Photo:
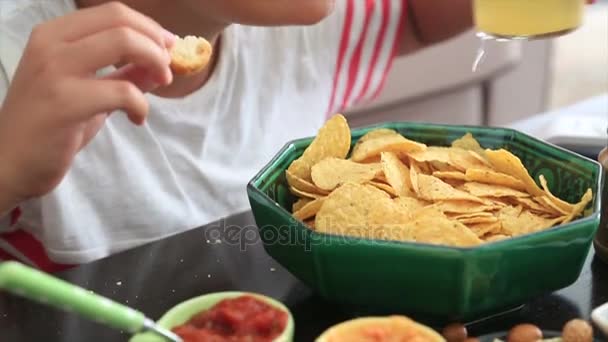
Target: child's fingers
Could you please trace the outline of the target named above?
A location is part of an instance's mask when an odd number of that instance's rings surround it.
[[[125,111],[128,117],[133,123],[138,125],[143,123],[148,113],[148,103],[143,93],[131,82],[119,80],[95,80],[74,82],[73,88],[78,87],[74,92],[74,101],[71,113],[76,121],[88,120],[102,113],[109,113],[117,110],[121,110]]]
[[[100,6],[92,7],[70,13],[65,16],[57,18],[41,25],[40,30],[43,40],[52,41],[58,38],[67,42],[78,40],[90,35],[106,30],[119,27],[129,27],[139,32],[155,42],[160,46],[164,48],[169,47],[175,39],[174,35],[164,29],[152,19],[138,12],[119,2],[110,2]]]
[[[120,27],[94,34],[83,39],[72,43],[61,52],[62,58],[70,63],[65,66],[72,71],[84,75],[88,75],[95,71],[107,66],[121,64],[134,64],[138,66],[145,67],[158,83],[164,85],[171,82],[170,57],[167,51],[159,47],[152,41],[138,32],[126,27]]]
[[[149,92],[159,87],[161,85],[156,81],[154,79],[148,69],[135,65],[131,64],[122,67],[109,75],[106,76],[102,79],[115,80],[123,80],[128,81],[134,84],[144,93]]]
[[[105,121],[108,116],[109,115],[105,113],[100,113],[102,114],[98,114],[92,118],[86,123],[84,128],[82,141],[79,150],[83,148],[94,138],[101,128],[105,122]]]

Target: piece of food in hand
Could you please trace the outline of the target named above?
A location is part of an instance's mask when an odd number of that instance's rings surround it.
[[[448,325],[443,329],[442,334],[448,342],[464,342],[467,340],[468,334],[466,327],[462,324],[456,323]]]
[[[403,316],[389,316],[387,317],[369,317],[353,319],[334,326],[327,330],[320,336],[316,340],[316,342],[336,342],[340,341],[365,342],[413,341],[438,342],[447,342],[444,338],[432,329]]]
[[[543,339],[543,335],[541,330],[536,326],[532,324],[519,324],[514,327],[510,330],[507,338],[507,342],[536,342]]]
[[[182,38],[178,37],[170,51],[171,59],[170,67],[174,74],[181,75],[189,75],[197,73],[203,70],[208,64],[211,58],[212,52],[212,46],[207,40],[201,37],[191,36],[186,36]]]
[[[591,325],[586,321],[581,319],[573,319],[567,323],[563,328],[562,332],[562,336],[563,342],[593,342],[593,329]]]

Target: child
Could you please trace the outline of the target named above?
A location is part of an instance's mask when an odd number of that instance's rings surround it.
[[[396,52],[408,53],[461,32],[471,25],[471,0],[183,0],[177,1],[131,0],[120,3],[101,0],[14,0],[0,6],[0,136],[0,243],[1,259],[15,258],[51,272],[70,265],[88,262],[157,239],[163,238],[249,208],[244,185],[289,139],[313,135],[329,115],[377,96]],[[174,42],[174,34],[204,36],[214,45],[214,57],[206,71],[187,78],[170,74],[168,50]]]

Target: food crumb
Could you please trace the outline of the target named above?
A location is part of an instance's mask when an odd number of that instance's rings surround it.
[[[123,284],[121,283],[123,282],[120,281],[116,282],[116,284],[117,286],[121,286]]]

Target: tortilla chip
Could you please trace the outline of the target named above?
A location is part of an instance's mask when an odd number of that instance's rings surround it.
[[[395,189],[393,188],[389,185],[385,183],[376,181],[370,181],[365,183],[373,186],[388,193],[391,197],[397,197],[398,195]]]
[[[433,206],[429,206],[416,212],[416,216],[408,223],[408,232],[413,241],[426,243],[452,246],[467,247],[478,245],[483,242],[471,230],[464,225],[456,221],[452,221],[443,214],[443,213]]]
[[[412,165],[416,165],[418,171],[416,172],[429,175],[432,174],[433,171],[431,167],[428,162],[417,162],[414,160],[410,160],[410,168],[411,166]]]
[[[551,211],[556,212],[560,215],[568,215],[573,211],[567,211],[561,208],[553,201],[547,196],[540,196],[535,198],[538,202],[544,205],[547,210],[547,211]]]
[[[338,114],[330,118],[320,130],[310,145],[307,147],[302,156],[289,166],[288,170],[296,177],[306,180],[310,180],[311,167],[320,161],[326,158],[332,157],[345,159],[350,149],[351,143],[351,135],[349,126],[344,116]]]
[[[466,218],[457,219],[457,222],[458,221],[468,226],[472,224],[476,224],[493,223],[499,222],[498,218],[492,215],[493,216],[481,216]]]
[[[573,211],[574,209],[574,205],[566,202],[564,201],[552,194],[548,187],[548,185],[544,175],[540,175],[539,178],[541,185],[547,196],[555,205],[564,211],[569,213]]]
[[[474,152],[483,158],[485,158],[485,151],[471,133],[466,133],[464,136],[452,142],[451,146],[456,148],[460,148],[466,150],[472,151]]]
[[[454,215],[448,216],[454,219],[460,219],[478,217],[495,217],[492,213],[483,211],[481,212],[463,213],[459,213]]]
[[[402,163],[400,159],[394,153],[388,152],[384,152],[381,154],[382,166],[385,177],[398,196],[412,196],[412,186],[410,176],[410,171],[406,165]]]
[[[286,172],[286,179],[288,184],[292,187],[307,193],[318,194],[322,195],[326,195],[330,192],[319,188],[315,185],[310,182],[300,178],[296,176],[288,170]]]
[[[441,162],[437,161],[431,161],[426,163],[430,166],[430,174],[434,173],[435,172],[451,172],[460,171],[446,163]]]
[[[310,228],[313,230],[315,230],[315,220],[313,219],[309,219],[311,220],[306,220],[304,223]]]
[[[526,186],[524,182],[513,177],[509,175],[485,169],[472,168],[467,170],[465,175],[466,181],[480,182],[481,183],[492,184],[505,186],[517,190],[522,191],[526,191]]]
[[[465,182],[463,181],[451,179],[444,179],[443,181],[447,184],[451,186],[456,189],[462,190],[461,188],[464,184]]]
[[[317,199],[325,196],[319,194],[306,192],[290,186],[289,189],[291,193],[299,197],[304,198],[313,199]]]
[[[432,175],[445,181],[446,180],[457,180],[462,181],[466,180],[466,178],[465,174],[459,171],[436,171],[432,173]]]
[[[373,181],[380,182],[387,184],[388,184],[388,179],[387,181],[386,177],[383,172],[380,172],[373,180]],[[378,161],[381,162],[381,160]]]
[[[334,158],[326,158],[313,166],[311,170],[311,177],[315,185],[320,188],[326,190],[332,190],[342,184],[350,182],[357,183],[363,183],[371,180],[375,178],[377,174],[381,172],[382,168],[382,164],[366,164],[356,163],[349,160]]]
[[[370,131],[361,137],[357,142],[357,144],[360,144],[366,141],[377,138],[390,135],[398,135],[400,134],[396,131],[392,129],[384,128],[379,128]]]
[[[375,238],[369,230],[372,213],[392,211],[398,210],[388,194],[370,185],[365,185],[352,183],[348,183],[333,191],[325,200],[319,211],[317,212],[315,222],[315,228],[319,232],[359,237]]]
[[[480,197],[529,197],[530,195],[524,192],[519,191],[511,188],[498,185],[494,185],[474,182],[468,182],[463,185],[464,190],[475,196]]]
[[[526,191],[532,195],[537,196],[542,196],[544,193],[533,180],[519,158],[507,150],[501,149],[499,150],[486,150],[486,156],[492,165],[494,169],[502,173],[510,175],[522,181],[525,185]]]
[[[593,194],[591,189],[588,189],[582,197],[579,203],[575,204],[573,210],[569,215],[565,217],[562,223],[563,224],[571,222],[573,220],[583,213],[584,210],[587,206],[592,200],[593,198]]]
[[[312,201],[306,204],[292,215],[296,218],[296,219],[304,221],[315,216],[320,209],[325,200],[325,198],[320,198]]]
[[[518,215],[512,215],[518,211],[507,207],[497,213],[502,226],[502,230],[506,235],[515,236],[537,232],[551,227],[565,219],[563,217],[551,219],[542,217],[524,209]]]
[[[413,197],[398,197],[393,200],[397,205],[399,209],[408,213],[414,213],[419,210],[429,205],[429,203],[418,199]]]
[[[482,238],[484,240],[489,243],[492,242],[500,241],[511,238],[511,236],[502,234],[491,234]]]
[[[444,213],[462,213],[460,214],[469,213],[475,213],[487,211],[491,211],[500,209],[500,206],[494,206],[481,204],[477,202],[473,202],[464,200],[451,200],[447,201],[440,201],[433,204]]]
[[[365,141],[354,148],[351,155],[351,159],[356,162],[364,161],[372,157],[379,156],[383,152],[391,152],[400,153],[398,152],[408,153],[426,149],[426,145],[407,139],[401,135],[386,135]]]
[[[418,174],[417,177],[420,198],[429,201],[454,200],[463,200],[485,204],[485,201],[477,197],[460,190],[458,190],[436,177],[422,174]]]
[[[299,210],[305,206],[307,204],[313,201],[312,199],[306,198],[300,198],[295,202],[293,203],[292,208],[292,213],[293,213]]]
[[[467,227],[480,238],[485,239],[482,237],[486,236],[499,233],[501,230],[502,226],[500,221],[496,220],[496,221],[492,222],[473,224],[468,224]]]
[[[491,168],[492,167],[489,161],[484,157],[486,152],[482,151],[480,152],[484,152],[484,155],[483,157],[482,155],[480,155],[478,151],[476,151],[468,150],[469,154],[479,161],[482,165],[484,165],[489,168]]]
[[[412,188],[417,195],[420,196],[420,192],[418,180],[418,175],[420,171],[417,164],[411,160],[410,161],[410,181]]]
[[[428,162],[433,161],[441,162],[446,164],[450,164],[451,160],[450,159],[450,148],[446,147],[430,146],[423,150],[413,152],[408,154],[410,158],[420,163]]]
[[[558,216],[562,214],[557,210],[550,207],[545,206],[532,198],[524,198],[520,197],[518,198],[514,198],[514,201],[518,204],[520,204],[526,208],[533,212],[544,213],[551,215]]]
[[[463,149],[457,148],[451,148],[449,151],[450,165],[464,172],[469,169],[475,168],[478,169],[489,169],[487,163],[482,162],[472,154],[468,151]]]

